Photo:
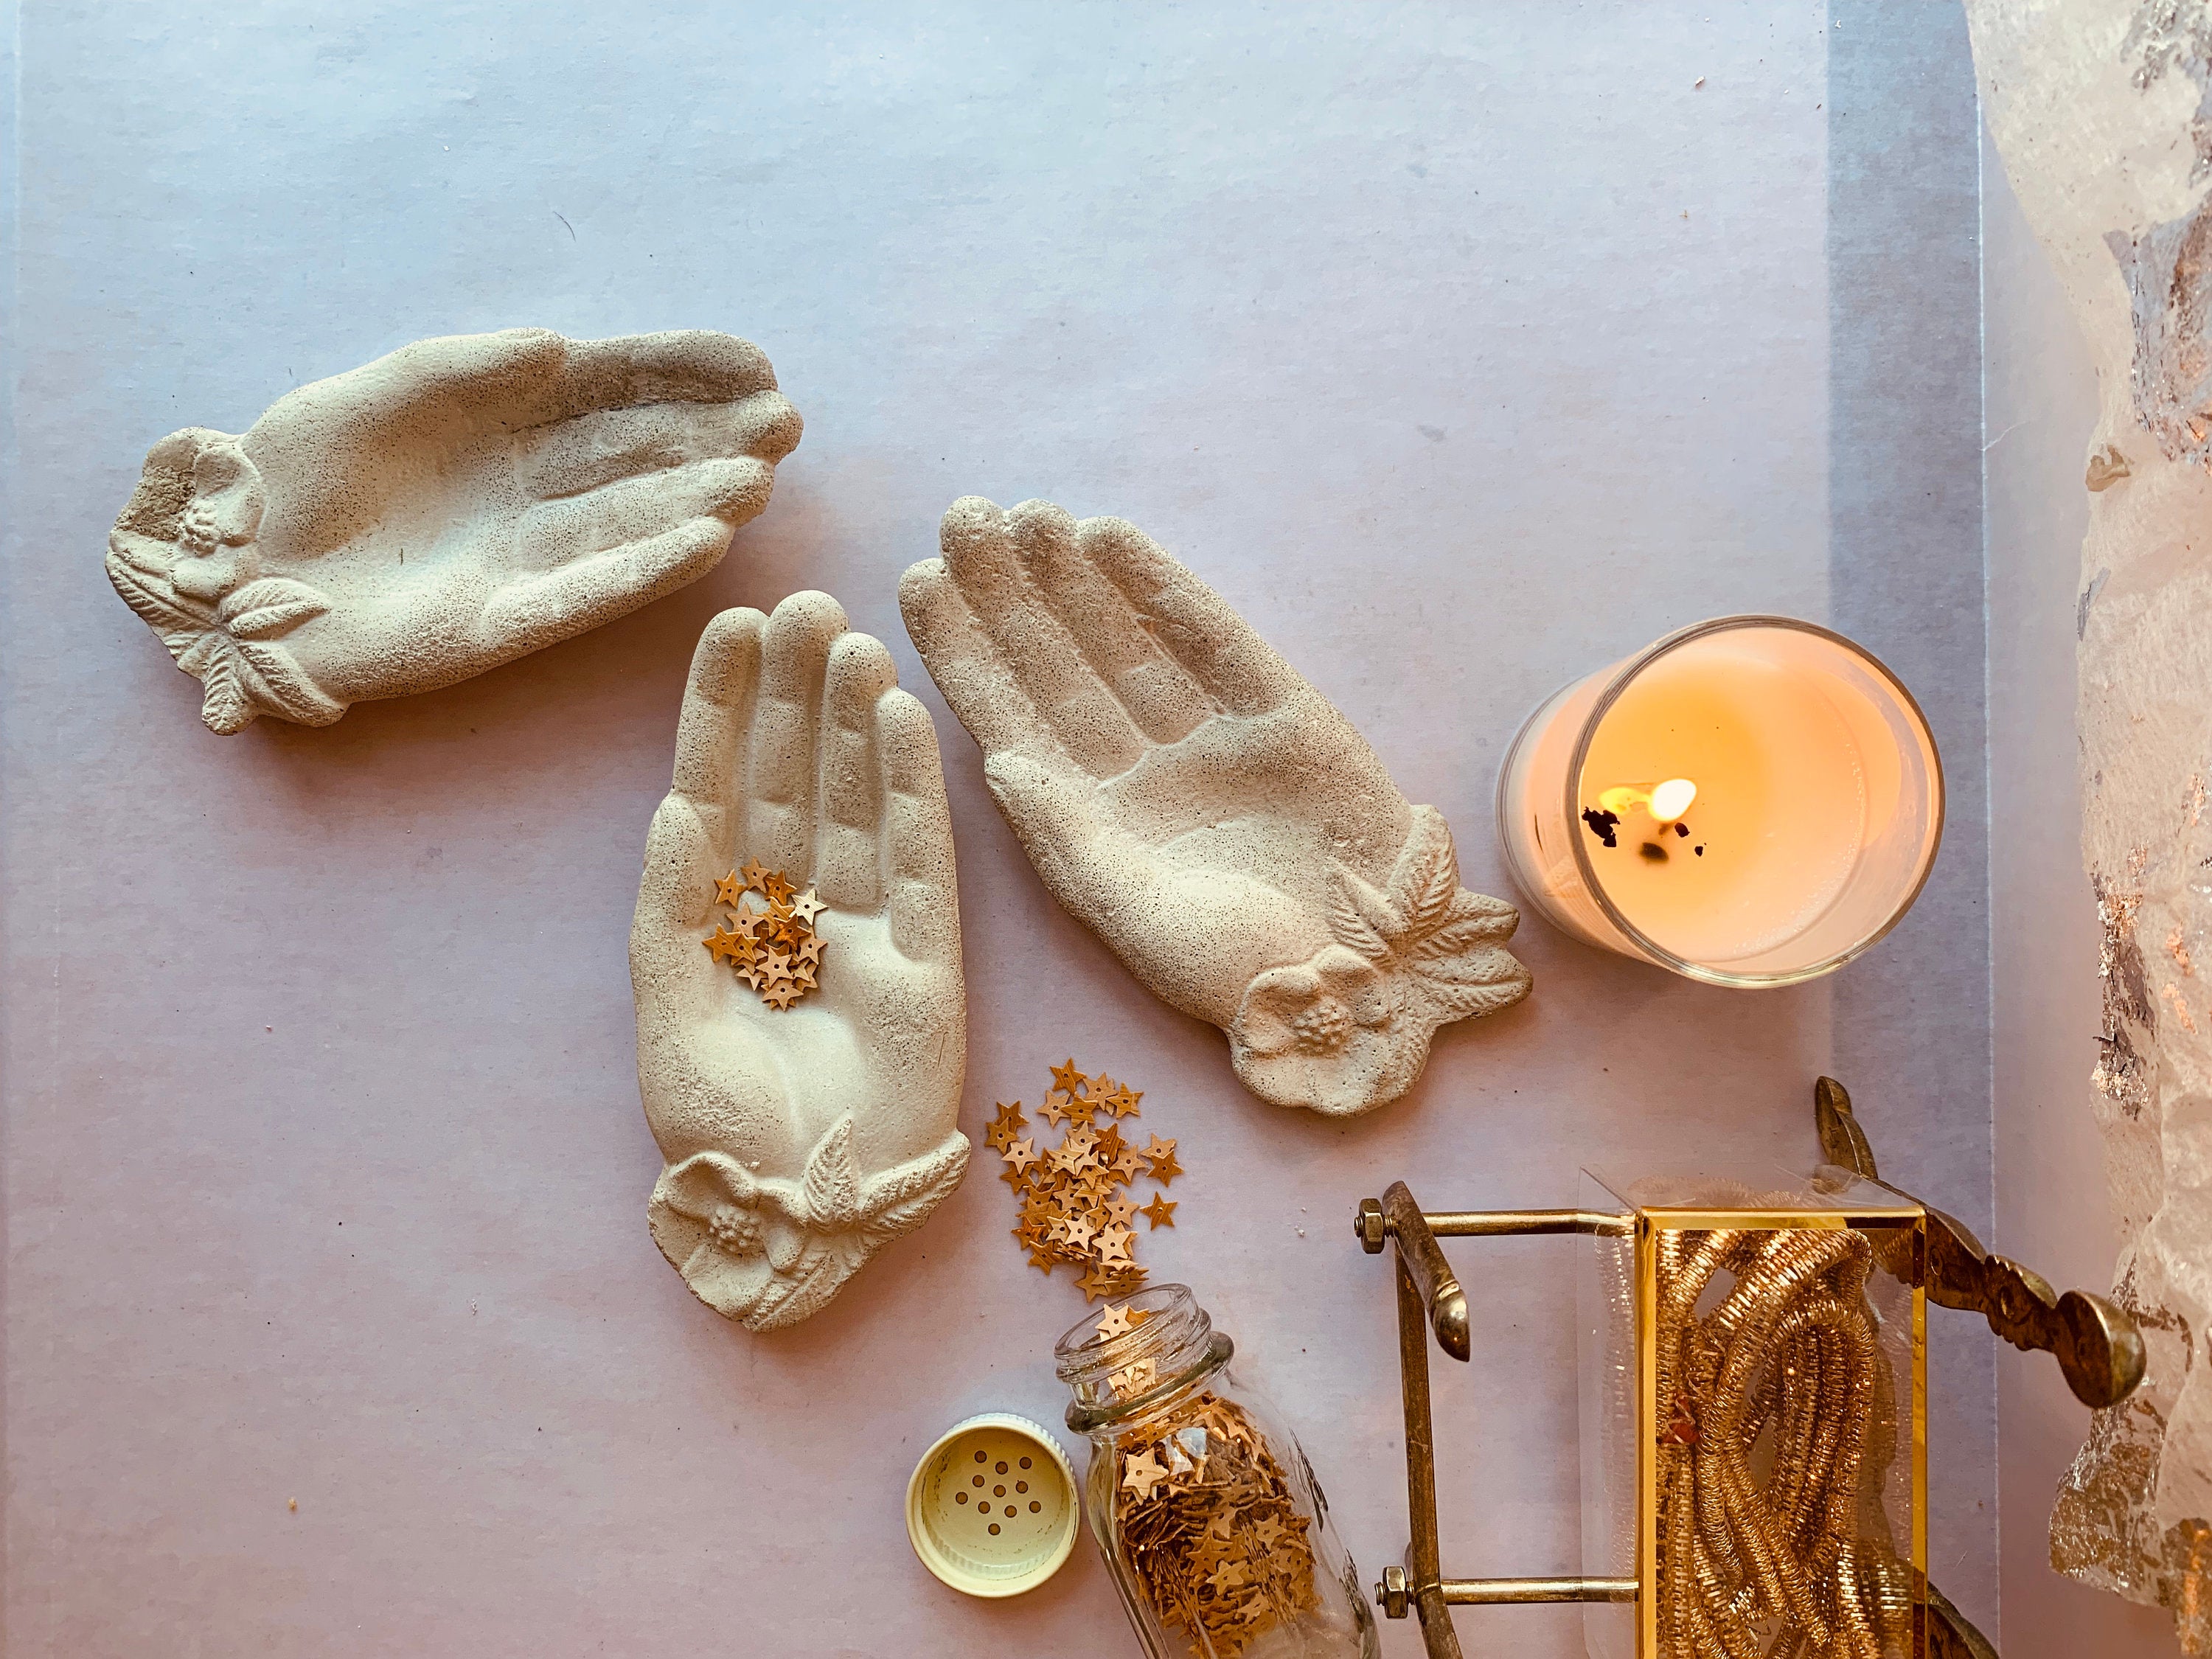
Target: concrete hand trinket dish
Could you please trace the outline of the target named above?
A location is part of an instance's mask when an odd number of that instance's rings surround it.
[[[801,423],[758,348],[726,334],[690,331],[579,342],[542,329],[421,340],[356,370],[298,388],[273,404],[242,436],[191,427],[157,442],[111,536],[106,569],[118,593],[204,688],[203,722],[228,736],[264,714],[313,726],[334,723],[354,702],[436,690],[616,618],[699,577],[719,562],[734,532],[767,505],[775,466],[799,442]]]
[[[1109,517],[1078,521],[1053,504],[1032,501],[1008,511],[975,496],[955,502],[941,524],[942,557],[913,566],[902,580],[900,601],[909,633],[949,705],[983,750],[988,786],[1048,890],[1163,1000],[1225,1031],[1238,1077],[1264,1100],[1334,1115],[1358,1114],[1400,1097],[1419,1075],[1438,1024],[1503,1009],[1527,994],[1528,970],[1502,946],[1518,921],[1510,904],[1461,888],[1451,831],[1434,807],[1409,805],[1362,735],[1213,592],[1129,523]]]
[[[674,781],[650,829],[630,946],[642,1105],[665,1161],[647,1211],[654,1240],[702,1302],[756,1331],[791,1325],[819,1310],[878,1249],[921,1224],[965,1174],[970,1145],[955,1127],[965,1056],[965,1009],[953,845],[933,726],[922,705],[898,687],[890,654],[877,639],[850,631],[835,599],[811,591],[787,597],[771,616],[737,608],[712,620],[696,648],[678,731]],[[772,866],[771,891],[804,887],[808,939],[823,942],[805,1000],[770,998],[732,971],[720,907]]]

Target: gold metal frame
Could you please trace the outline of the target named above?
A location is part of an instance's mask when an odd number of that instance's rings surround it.
[[[1464,1363],[1472,1353],[1467,1298],[1437,1242],[1438,1237],[1496,1237],[1550,1234],[1626,1235],[1630,1224],[1623,1218],[1578,1210],[1424,1213],[1403,1182],[1393,1182],[1381,1200],[1362,1200],[1354,1228],[1366,1252],[1379,1255],[1389,1243],[1395,1243],[1400,1362],[1405,1417],[1410,1540],[1404,1565],[1387,1567],[1375,1594],[1389,1618],[1418,1613],[1429,1659],[1462,1659],[1448,1608],[1453,1605],[1636,1601],[1638,1580],[1583,1577],[1446,1579],[1441,1576],[1427,1340],[1431,1328],[1445,1353]]]
[[[1404,1410],[1410,1538],[1403,1565],[1386,1567],[1374,1595],[1389,1619],[1418,1615],[1428,1659],[1463,1659],[1449,1609],[1455,1605],[1638,1602],[1652,1567],[1647,1540],[1638,1545],[1638,1578],[1444,1578],[1440,1565],[1433,1425],[1427,1350],[1430,1332],[1447,1355],[1465,1363],[1472,1353],[1472,1334],[1467,1298],[1438,1238],[1548,1235],[1636,1236],[1640,1307],[1649,1303],[1650,1243],[1630,1217],[1580,1209],[1423,1212],[1404,1182],[1396,1182],[1379,1199],[1362,1199],[1354,1218],[1355,1235],[1370,1255],[1395,1243],[1401,1380]],[[1926,1214],[1926,1229],[1911,1228],[1911,1258],[1885,1264],[1938,1304],[1984,1313],[1992,1331],[2022,1348],[2052,1352],[2077,1397],[2095,1408],[2118,1403],[2141,1382],[2145,1360],[2142,1339],[2128,1313],[2101,1297],[2075,1291],[2060,1296],[2039,1275],[1986,1251],[1961,1224],[1880,1179],[1871,1149],[1841,1084],[1824,1076],[1815,1085],[1815,1121],[1826,1161],[1897,1193],[1899,1219]],[[1933,1583],[1925,1583],[1929,1659],[1997,1659],[1994,1648]],[[1917,1507],[1913,1553],[1917,1566],[1926,1559],[1924,1504]],[[1649,1485],[1650,1448],[1639,1450],[1639,1488]],[[1916,1422],[1914,1457],[1924,1468],[1924,1430]],[[1820,1224],[1802,1214],[1774,1218],[1778,1225]],[[1709,1224],[1687,1210],[1678,1212],[1684,1225]],[[1653,1344],[1638,1343],[1649,1365]],[[1743,1212],[1731,1212],[1729,1222],[1744,1225]],[[1915,1343],[1925,1340],[1916,1316]]]

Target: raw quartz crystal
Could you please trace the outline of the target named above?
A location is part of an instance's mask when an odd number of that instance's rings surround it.
[[[2184,1652],[2212,1653],[2212,1395],[2190,1340],[2212,1316],[2212,1240],[2201,1218],[2212,1165],[2200,1124],[2212,1077],[2212,820],[2207,808],[2208,757],[2212,757],[2212,656],[2203,644],[2212,600],[2212,9],[2201,0],[1966,0],[1984,115],[2020,204],[2061,277],[2096,362],[2102,407],[2083,470],[2090,504],[2076,625],[2083,853],[2103,921],[2103,1054],[2094,1077],[2122,1248],[2114,1297],[2136,1316],[2149,1350],[2146,1382],[2123,1405],[2100,1413],[2061,1490],[2051,1527],[2053,1565],[2082,1582],[2173,1611]]]

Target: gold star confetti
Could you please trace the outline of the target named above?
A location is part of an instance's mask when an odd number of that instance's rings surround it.
[[[1127,1334],[1136,1328],[1143,1321],[1133,1318],[1129,1310],[1121,1306],[1110,1307],[1097,1322],[1096,1329],[1102,1339],[1110,1339]]]
[[[1109,1382],[1117,1394],[1126,1396],[1142,1393],[1152,1387],[1156,1380],[1156,1364],[1152,1359],[1145,1359],[1109,1375]]]
[[[1135,1287],[1139,1281],[1128,1269],[1115,1271],[1103,1266],[1094,1266],[1077,1280],[1078,1286],[1085,1291],[1087,1303],[1101,1297],[1121,1294]]]
[[[1152,1202],[1139,1212],[1146,1217],[1152,1230],[1156,1231],[1164,1224],[1173,1228],[1175,1224],[1170,1217],[1177,1203],[1167,1200],[1164,1193],[1155,1194]]]
[[[1176,1141],[1154,1134],[1144,1152],[1150,1174],[1164,1186],[1170,1183],[1174,1177],[1182,1172],[1176,1159]]]
[[[1154,1135],[1148,1148],[1133,1146],[1124,1138],[1121,1120],[1136,1115],[1139,1092],[1105,1075],[1088,1077],[1071,1060],[1051,1068],[1053,1085],[1038,1109],[1039,1129],[1029,1134],[1021,1102],[998,1103],[983,1135],[1008,1166],[1000,1173],[1020,1208],[1013,1234],[1032,1266],[1072,1265],[1088,1302],[1141,1287],[1147,1270],[1136,1258],[1137,1217],[1147,1215],[1156,1231],[1176,1206],[1156,1192],[1148,1208],[1128,1189],[1163,1163],[1171,1176],[1182,1172],[1173,1161],[1175,1142]],[[1066,1125],[1056,1143],[1046,1131]]]
[[[1051,1153],[1056,1168],[1069,1175],[1077,1175],[1087,1170],[1095,1170],[1097,1166],[1095,1148],[1065,1141]]]
[[[1136,1492],[1139,1501],[1149,1498],[1154,1488],[1169,1479],[1169,1471],[1161,1466],[1152,1452],[1148,1450],[1135,1456],[1124,1459],[1121,1487]]]
[[[825,908],[810,889],[794,903],[791,882],[782,872],[769,870],[756,860],[714,883],[715,903],[730,907],[735,914],[702,941],[717,963],[728,962],[740,981],[760,994],[769,1008],[785,1012],[817,985],[823,942],[813,933],[813,920]],[[758,894],[769,906],[764,911],[745,909],[742,903],[748,894]]]
[[[1316,1562],[1306,1535],[1313,1523],[1274,1449],[1237,1405],[1202,1390],[1171,1405],[1119,1440],[1113,1494],[1115,1522],[1144,1600],[1196,1650],[1230,1659],[1316,1605]],[[1109,1377],[1116,1386],[1144,1364],[1137,1360]]]

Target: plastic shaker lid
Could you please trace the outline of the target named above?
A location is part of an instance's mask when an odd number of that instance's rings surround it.
[[[940,1580],[961,1592],[981,1597],[1009,1597],[1036,1587],[1055,1573],[1072,1552],[1079,1522],[1073,1472],[1058,1443],[1039,1425],[1014,1414],[994,1413],[972,1417],[951,1427],[933,1443],[915,1468],[906,1497],[908,1535],[918,1559]]]

